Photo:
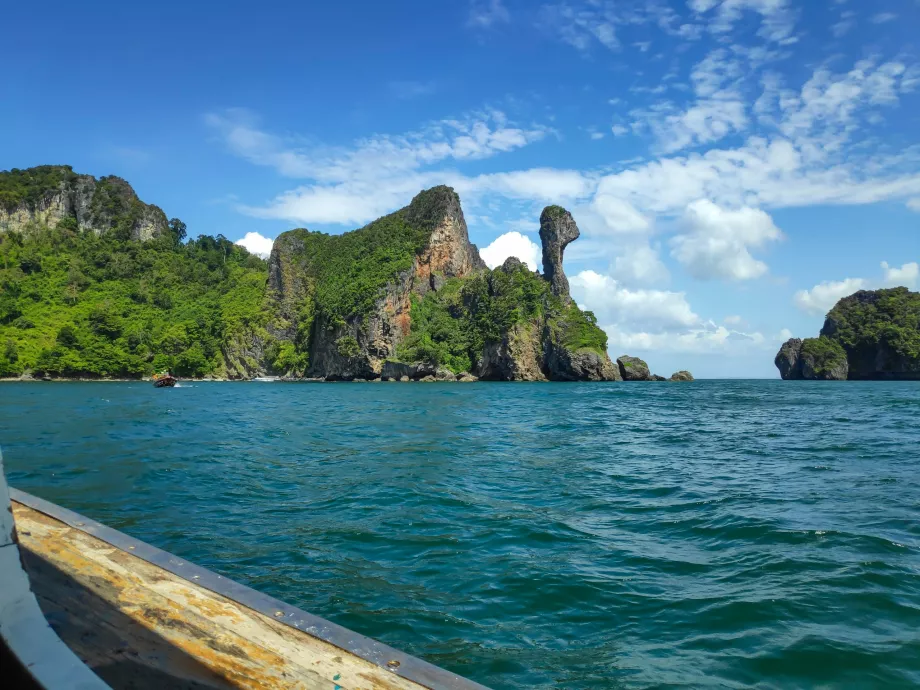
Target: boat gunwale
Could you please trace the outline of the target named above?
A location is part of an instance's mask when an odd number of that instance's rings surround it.
[[[484,686],[315,615],[209,570],[68,509],[15,488],[9,487],[10,499],[93,537],[128,554],[167,571],[192,584],[215,593],[283,624],[341,649],[347,653],[369,662],[398,676],[433,690],[490,690]]]

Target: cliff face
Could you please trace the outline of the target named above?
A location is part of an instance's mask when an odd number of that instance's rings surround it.
[[[782,346],[774,361],[783,379],[880,380],[920,380],[920,293],[911,292],[905,287],[860,292],[840,300],[828,314],[819,337],[803,340],[791,339]]]
[[[280,235],[270,256],[269,298],[274,315],[268,332],[277,340],[292,343],[299,354],[278,372],[334,380],[390,378],[394,361],[416,366],[404,370],[420,373],[435,371],[470,372],[487,380],[618,380],[618,371],[606,354],[606,336],[589,314],[581,312],[571,300],[561,263],[563,248],[579,235],[571,215],[555,206],[545,211],[541,236],[551,275],[542,277],[514,258],[490,272],[471,243],[458,196],[451,188],[437,187],[418,194],[407,207],[341,237],[299,229]]]
[[[281,234],[275,242],[270,258],[269,294],[278,314],[269,330],[277,338],[293,341],[308,357],[307,376],[331,379],[378,378],[385,361],[396,357],[396,347],[409,332],[411,324],[411,297],[439,289],[447,279],[464,277],[486,268],[475,247],[469,241],[467,228],[456,192],[448,187],[436,187],[416,195],[410,205],[363,228],[341,236],[330,236],[301,229]]]
[[[25,170],[15,170],[4,173],[0,179],[0,232],[23,232],[36,225],[54,226],[71,218],[77,229],[101,234],[118,229],[133,240],[145,241],[164,233],[167,228],[167,218],[160,208],[141,202],[131,186],[124,180],[114,176],[99,178],[73,173],[69,166],[41,166]]]

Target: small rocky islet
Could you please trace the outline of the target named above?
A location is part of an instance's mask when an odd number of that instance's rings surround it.
[[[613,362],[607,352],[607,337],[592,313],[575,305],[563,267],[564,250],[580,233],[572,215],[560,206],[547,206],[539,217],[544,273],[534,272],[513,256],[491,271],[470,241],[459,197],[452,188],[441,186],[422,191],[407,206],[353,231],[334,236],[301,228],[279,234],[267,262],[220,236],[185,240],[185,223],[142,201],[125,179],[76,174],[69,166],[44,166],[0,172],[0,329],[0,377],[98,379],[139,379],[166,368],[184,378],[244,379],[273,375],[288,380],[360,381],[364,380],[417,381],[660,381],[639,358],[624,356]],[[668,381],[692,381],[689,372],[676,372]]]
[[[774,360],[783,380],[920,380],[920,294],[905,287],[897,287],[889,289],[862,290],[840,300],[827,315],[818,338],[791,338],[782,345]]]

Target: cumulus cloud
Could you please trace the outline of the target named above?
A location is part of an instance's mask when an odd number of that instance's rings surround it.
[[[640,244],[628,247],[616,257],[611,268],[612,275],[619,281],[626,285],[653,285],[667,282],[670,277],[669,271],[660,259],[658,247],[647,244]]]
[[[770,241],[778,240],[782,236],[769,215],[762,210],[746,207],[735,210],[725,209],[705,199],[694,202],[688,206],[684,218],[685,232],[671,239],[672,256],[685,266],[693,276],[703,280],[719,278],[734,280],[746,280],[760,277],[768,271],[767,265],[750,254],[749,248],[758,248]]]
[[[600,274],[592,270],[585,270],[570,278],[571,293],[579,304],[594,312],[600,324],[627,324],[631,327],[637,326],[653,330],[664,330],[669,328],[694,325],[700,322],[698,315],[693,312],[683,292],[641,289],[633,290],[624,287],[612,277]]]
[[[824,314],[842,298],[867,287],[867,281],[861,278],[847,278],[840,281],[825,281],[815,286],[810,290],[801,290],[795,293],[794,301],[797,306],[804,311],[811,314]]]
[[[247,249],[250,253],[266,258],[269,256],[273,245],[273,239],[265,237],[257,232],[249,232],[241,239],[236,241],[235,244],[242,246]]]
[[[810,314],[821,315],[826,313],[841,299],[859,290],[896,287],[915,287],[920,277],[920,265],[916,262],[906,263],[899,267],[895,267],[881,261],[882,275],[880,279],[848,278],[838,281],[825,281],[808,290],[800,290],[796,292],[793,299],[797,307]]]
[[[883,261],[881,264],[883,271],[883,280],[886,286],[899,286],[914,287],[920,275],[920,266],[917,262],[905,263],[900,268],[894,267]]]
[[[597,193],[592,204],[592,209],[602,221],[606,230],[613,234],[646,233],[651,227],[651,222],[649,218],[637,210],[630,202],[611,194]]]
[[[542,262],[541,247],[520,232],[512,231],[499,236],[491,244],[480,250],[480,255],[490,269],[502,265],[506,259],[513,256],[525,263],[533,271],[537,270],[537,266]]]

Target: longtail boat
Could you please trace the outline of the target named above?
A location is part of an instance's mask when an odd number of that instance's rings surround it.
[[[0,455],[0,666],[5,688],[39,688],[45,690],[80,690],[181,688],[199,690],[242,688],[292,688],[308,690],[486,690],[477,684],[214,573],[55,504],[7,486]]]
[[[154,386],[158,388],[167,387],[174,387],[178,381],[178,379],[167,372],[168,373],[162,373],[154,374],[153,379]]]

